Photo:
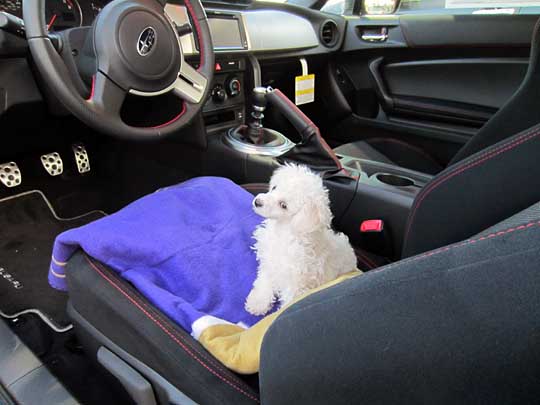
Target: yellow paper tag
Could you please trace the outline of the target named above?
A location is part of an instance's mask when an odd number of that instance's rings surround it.
[[[315,98],[315,74],[304,75],[295,77],[295,104],[300,105],[308,103],[313,102]]]

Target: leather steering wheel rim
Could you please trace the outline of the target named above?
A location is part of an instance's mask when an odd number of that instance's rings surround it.
[[[82,97],[71,80],[67,67],[48,36],[45,20],[45,0],[23,1],[23,13],[27,39],[35,64],[52,92],[71,113],[92,128],[109,135],[134,140],[157,139],[175,133],[189,123],[202,108],[207,97],[214,71],[214,53],[206,14],[200,0],[184,0],[186,10],[191,18],[199,46],[200,65],[197,71],[185,62],[177,32],[164,10],[165,0],[115,0],[107,5],[97,17],[93,25],[92,33],[98,68],[93,78],[91,94],[88,99]],[[127,93],[142,93],[132,88],[129,82],[130,76],[145,88],[145,96],[153,96],[172,91],[181,99],[181,108],[177,116],[168,122],[154,127],[136,127],[125,124],[120,117],[120,109]],[[148,25],[144,32],[156,25],[154,41],[161,47],[153,54],[166,54],[166,63],[160,64],[166,67],[166,73],[138,74],[139,65],[155,70],[150,58],[144,60],[139,45],[143,33],[134,32],[130,27],[138,24],[141,19],[140,24]],[[132,44],[134,49],[127,49],[125,53],[135,62],[130,65],[116,53],[106,50],[109,55],[103,55],[105,43],[109,41],[117,46],[123,46],[118,39],[128,36],[124,44]],[[111,19],[119,24],[114,29],[114,39],[98,37],[110,24]],[[163,82],[173,77],[177,60],[179,65],[175,79],[164,87],[152,91],[158,85],[163,87]],[[124,23],[131,15],[134,22]],[[139,35],[138,39],[132,41],[134,35]],[[110,78],[116,73],[115,80]],[[139,57],[134,53],[139,50]],[[99,21],[103,12],[105,16]],[[120,65],[121,69],[114,69]]]

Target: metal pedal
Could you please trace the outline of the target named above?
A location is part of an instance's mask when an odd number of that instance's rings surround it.
[[[54,152],[47,154],[41,156],[41,161],[43,166],[50,176],[57,176],[63,173],[63,162],[58,152]]]
[[[22,181],[22,177],[21,172],[18,166],[15,162],[8,162],[6,163],[0,164],[0,181],[6,186],[11,188],[20,185]]]
[[[85,173],[91,171],[89,156],[84,145],[82,143],[78,143],[71,146],[74,153],[77,167],[79,173]]]

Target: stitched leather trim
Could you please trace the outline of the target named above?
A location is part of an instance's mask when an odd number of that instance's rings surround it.
[[[202,67],[204,64],[205,57],[203,49],[203,43],[202,30],[198,19],[191,3],[190,0],[185,0],[185,4],[188,10],[188,11],[192,18],[197,34],[198,39],[200,46],[199,53],[200,57],[199,66],[198,70],[202,69]]]
[[[212,374],[230,386],[250,399],[258,403],[259,399],[238,386],[237,384],[221,374],[216,370],[212,368],[196,355],[195,352],[204,358],[201,352],[197,350],[178,334],[173,330],[166,326],[167,322],[165,321],[143,302],[132,295],[104,273],[104,271],[99,264],[95,263],[85,254],[85,258],[93,270],[95,270],[103,279],[117,290],[126,298],[148,318],[176,343],[189,355]],[[204,359],[215,366],[217,362],[211,361],[208,358]],[[222,366],[217,368],[223,369]]]
[[[287,103],[290,107],[293,110],[310,126],[315,130],[315,133],[320,142],[323,147],[334,161],[337,166],[339,170],[343,170],[347,175],[348,173],[343,167],[340,161],[334,152],[329,146],[322,136],[321,136],[319,128],[287,97],[278,89],[274,89],[275,93]]]
[[[399,264],[403,264],[413,262],[428,257],[432,256],[458,248],[495,238],[511,233],[525,230],[535,226],[540,227],[540,221],[534,221],[529,223],[514,227],[474,239],[470,239],[437,249],[406,259],[394,263],[373,271],[374,272],[385,271],[395,267]]]
[[[156,126],[150,127],[153,128],[160,128],[164,127],[173,123],[182,117],[186,111],[186,106],[185,102],[182,102],[182,109],[180,113],[176,116],[170,120],[162,124]]]
[[[439,178],[435,180],[423,189],[415,201],[413,210],[408,223],[404,241],[407,241],[414,219],[419,207],[429,193],[445,182],[458,175],[491,159],[516,147],[536,137],[540,134],[540,126],[535,126],[534,128],[529,130],[519,137],[492,149],[482,154],[471,160],[459,164],[451,171],[443,175]]]
[[[368,266],[368,270],[378,267],[368,256],[359,249],[354,249],[354,251],[357,257],[358,258],[365,264]]]

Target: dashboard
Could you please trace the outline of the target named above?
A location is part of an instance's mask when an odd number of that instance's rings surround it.
[[[286,52],[310,50],[314,53],[324,53],[338,49],[345,29],[345,22],[343,18],[329,15],[310,9],[283,4],[265,4],[257,1],[248,6],[234,5],[216,5],[205,3],[211,33],[215,51],[219,53],[255,52],[259,53],[280,51]],[[111,0],[47,0],[45,4],[46,10],[46,21],[49,31],[59,31],[72,28],[91,25],[99,13]],[[177,25],[182,25],[190,22],[185,6],[178,0],[171,0],[166,6],[166,12]],[[22,18],[22,0],[0,0],[0,11]],[[183,50],[186,55],[196,55],[199,49],[193,34],[181,37]]]
[[[237,1],[233,4],[227,0],[207,0],[220,2],[210,3],[203,0],[214,47],[216,60],[214,79],[211,84],[211,91],[203,109],[203,117],[208,133],[244,123],[246,113],[246,101],[251,88],[261,81],[261,72],[264,61],[290,61],[333,53],[339,50],[344,40],[347,21],[342,17],[286,3],[273,3],[258,1]],[[4,98],[4,103],[0,102],[0,116],[13,106],[42,100],[42,95],[35,83],[27,62],[28,46],[22,35],[0,30],[0,99]],[[46,22],[50,31],[59,31],[92,24],[99,13],[111,0],[46,0]],[[192,25],[183,0],[169,0],[165,8],[167,15],[177,26]],[[198,42],[192,32],[180,37],[183,53],[189,63],[196,67],[198,60]],[[0,0],[0,11],[22,19],[22,3],[29,0]]]

